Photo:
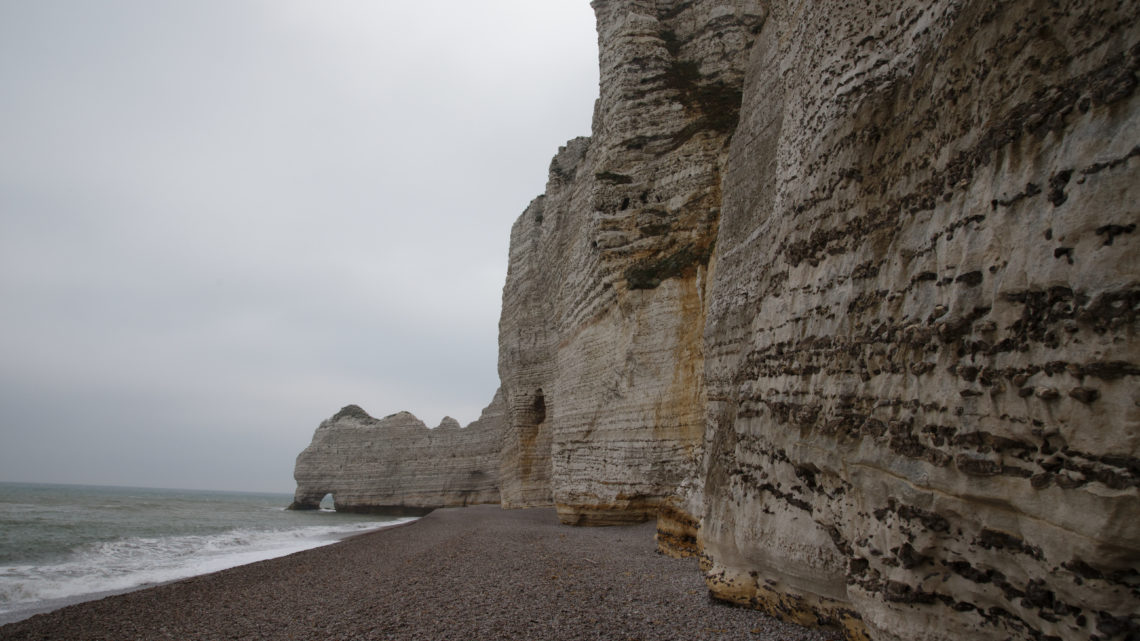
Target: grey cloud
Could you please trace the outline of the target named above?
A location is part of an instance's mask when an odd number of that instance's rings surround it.
[[[280,0],[177,2],[143,0],[0,3],[0,142],[0,479],[289,490],[292,461],[320,420],[350,402],[381,415],[407,408],[434,426],[445,414],[473,421],[496,387],[496,328],[510,224],[543,186],[549,158],[565,139],[587,133],[597,84],[592,14],[585,0],[408,3]]]

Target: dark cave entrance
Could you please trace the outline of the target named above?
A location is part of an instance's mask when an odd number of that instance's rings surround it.
[[[532,415],[533,423],[537,425],[545,422],[546,418],[546,405],[543,390],[539,387],[535,393],[535,397],[532,406]]]

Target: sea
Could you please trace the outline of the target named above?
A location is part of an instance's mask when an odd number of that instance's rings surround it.
[[[73,603],[280,556],[332,543],[346,536],[415,520],[404,518],[335,512],[328,498],[319,511],[288,511],[291,494],[251,493],[91,486],[0,483],[0,626]]]

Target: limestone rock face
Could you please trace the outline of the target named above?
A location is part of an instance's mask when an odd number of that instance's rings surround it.
[[[712,593],[809,623],[843,623],[851,637],[910,641],[968,639],[1131,639],[1140,636],[1140,243],[1140,94],[1140,6],[1135,2],[952,1],[820,2],[775,1],[751,52],[740,119],[723,176],[723,204],[706,299],[704,391],[708,399],[701,536]]]
[[[498,485],[500,437],[505,411],[501,394],[497,394],[478,420],[462,429],[454,419],[446,418],[432,430],[410,413],[402,412],[377,420],[356,406],[350,405],[322,423],[316,431],[312,442],[297,458],[294,475],[298,484],[292,509],[315,509],[325,495],[331,493],[338,511],[390,513],[422,513],[436,508],[500,502]]]
[[[323,424],[297,463],[297,506],[311,506],[329,491],[347,508],[428,507],[500,500],[504,507],[554,505],[565,523],[605,525],[657,517],[660,548],[674,554],[699,553],[712,595],[808,624],[841,626],[849,638],[888,641],[1140,639],[1140,91],[1140,4],[1135,0],[887,0],[870,4],[832,0],[596,0],[602,81],[591,136],[570,141],[552,160],[546,193],[533,201],[513,226],[499,337],[501,392],[477,424],[429,429],[406,413],[378,421],[351,406]]]
[[[511,507],[554,503],[565,523],[606,524],[645,520],[665,510],[676,516],[667,536],[692,542],[699,494],[694,491],[704,427],[703,351],[704,295],[719,211],[721,172],[738,113],[748,49],[765,11],[750,0],[717,3],[596,0],[602,81],[591,138],[571,141],[553,160],[546,194],[531,204],[514,225],[501,324],[499,371],[509,417],[504,437],[503,504]]]

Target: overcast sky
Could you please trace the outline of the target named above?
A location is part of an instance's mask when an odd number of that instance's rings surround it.
[[[447,414],[467,425],[497,389],[497,327],[511,225],[532,198],[543,192],[551,155],[569,138],[587,134],[597,89],[596,32],[588,0],[192,0],[1,0],[0,5],[0,480],[292,492],[292,463],[321,420],[352,402],[378,417],[408,409],[433,427]]]

